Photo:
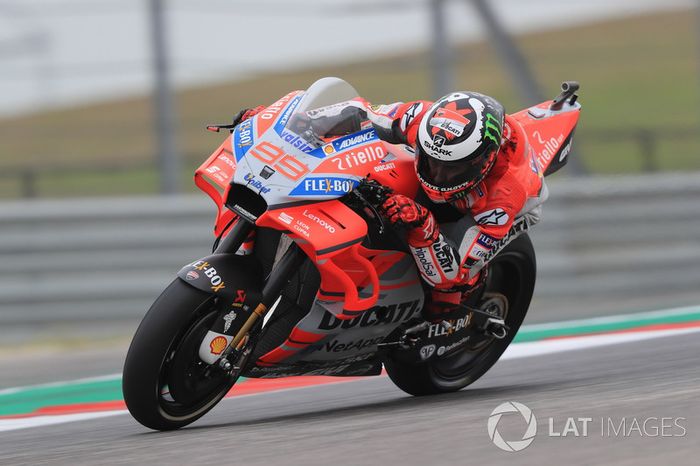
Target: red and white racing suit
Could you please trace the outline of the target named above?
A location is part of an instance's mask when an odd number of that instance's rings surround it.
[[[527,139],[518,122],[506,115],[501,146],[494,166],[485,178],[463,197],[449,203],[465,216],[460,222],[439,225],[439,233],[430,236],[437,239],[430,244],[410,248],[423,279],[436,291],[464,290],[477,282],[481,268],[506,244],[539,220],[540,204],[545,201],[548,194],[542,175],[530,151],[526,150]],[[418,101],[377,106],[371,106],[360,98],[355,100],[361,102],[380,139],[395,144],[407,144],[416,149],[418,130],[421,120],[433,104],[428,101]],[[441,300],[455,302],[455,295],[447,299],[442,295]]]

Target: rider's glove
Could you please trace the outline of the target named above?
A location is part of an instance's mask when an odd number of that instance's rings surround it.
[[[246,108],[241,110],[234,116],[233,121],[233,125],[235,126],[244,121],[252,117],[267,107],[262,106],[258,106],[253,108]]]
[[[425,247],[431,245],[438,240],[439,234],[439,230],[432,213],[409,197],[399,194],[393,194],[382,204],[381,209],[384,214],[393,225],[405,227],[407,230],[409,245],[415,248]]]

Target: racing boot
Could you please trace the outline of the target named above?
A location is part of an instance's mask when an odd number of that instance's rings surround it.
[[[423,310],[423,318],[427,321],[433,323],[438,323],[442,321],[457,319],[465,316],[468,311],[464,306],[475,306],[483,294],[488,274],[488,268],[484,267],[472,281],[463,288],[446,290],[432,289],[430,298]]]

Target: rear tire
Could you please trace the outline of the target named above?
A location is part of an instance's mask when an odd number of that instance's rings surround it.
[[[126,405],[133,417],[144,426],[157,430],[173,430],[192,423],[211,409],[227,394],[237,378],[218,369],[211,371],[211,377],[205,377],[207,366],[199,360],[198,353],[199,345],[218,312],[214,305],[215,296],[187,285],[181,279],[175,279],[154,303],[143,319],[132,341],[124,364],[122,387]]]
[[[397,360],[389,355],[384,362],[389,377],[400,389],[414,396],[429,395],[457,391],[475,382],[493,366],[514,338],[527,313],[534,289],[536,272],[536,262],[534,249],[528,236],[523,234],[508,245],[489,263],[490,276],[484,293],[501,302],[505,297],[506,316],[505,320],[510,329],[506,337],[501,340],[494,339],[470,352],[468,346],[463,350],[444,358],[436,357],[425,363],[413,364]]]

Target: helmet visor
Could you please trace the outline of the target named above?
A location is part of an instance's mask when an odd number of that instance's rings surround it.
[[[440,190],[448,191],[452,189],[461,188],[466,184],[479,182],[483,177],[485,169],[490,165],[495,152],[491,150],[487,157],[476,157],[469,160],[443,161],[433,158],[426,154],[419,147],[418,172],[422,179]]]

